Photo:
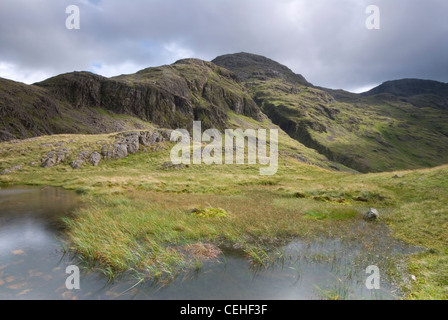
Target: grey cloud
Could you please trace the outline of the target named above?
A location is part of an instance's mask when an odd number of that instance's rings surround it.
[[[50,75],[77,70],[90,70],[110,76],[114,73],[133,72],[145,67],[171,63],[176,59],[190,56],[210,60],[219,55],[244,51],[264,55],[286,65],[315,84],[328,87],[350,89],[379,83],[386,80],[411,76],[448,82],[448,18],[448,2],[441,0],[418,1],[414,0],[339,0],[187,0],[135,0],[131,1],[113,0],[78,1],[70,0],[2,0],[0,14],[0,64],[12,66],[9,74],[14,74],[17,81],[27,79],[24,75],[34,72],[43,75]],[[67,30],[65,26],[65,8],[71,4],[79,5],[81,12],[81,30]],[[365,8],[374,2],[381,10],[381,30],[367,30],[364,25],[366,17]]]

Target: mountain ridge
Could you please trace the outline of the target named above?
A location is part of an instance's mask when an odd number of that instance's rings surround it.
[[[291,80],[281,74],[270,73],[269,77],[260,77],[263,67],[256,63],[250,66],[244,65],[249,61],[248,54],[235,54],[225,55],[225,59],[218,58],[213,61],[221,66],[226,67],[237,74],[243,74],[242,81],[259,107],[274,123],[278,125],[291,136],[308,147],[319,151],[330,159],[362,172],[381,171],[389,171],[395,169],[407,169],[431,166],[447,163],[448,159],[447,137],[448,129],[446,124],[448,113],[444,106],[446,99],[443,95],[431,94],[420,94],[403,97],[384,92],[368,95],[364,95],[324,88]]]
[[[242,52],[220,56],[210,62],[192,58],[178,60],[170,65],[146,68],[135,73],[108,78],[88,72],[72,72],[59,75],[29,86],[0,78],[0,141],[28,138],[35,136],[62,133],[109,133],[118,131],[147,129],[154,127],[191,129],[193,120],[202,120],[204,129],[213,128],[222,129],[234,124],[231,115],[248,117],[260,124],[268,118],[301,144],[317,151],[332,161],[362,172],[385,171],[433,166],[448,163],[448,118],[446,84],[418,79],[405,79],[386,82],[364,94],[358,94],[315,86],[287,67],[266,57]]]

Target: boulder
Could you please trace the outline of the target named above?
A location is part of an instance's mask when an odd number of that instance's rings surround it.
[[[165,141],[165,139],[162,135],[162,134],[157,131],[150,131],[148,132],[142,132],[139,139],[141,144],[144,146],[148,146],[157,144],[157,143]]]
[[[52,167],[56,164],[55,160],[51,157],[52,158],[48,157],[42,159],[42,164],[40,165],[44,168],[47,168]]]
[[[368,221],[374,221],[378,219],[379,218],[379,214],[377,210],[373,208],[370,208],[368,212],[365,214],[364,219]]]
[[[114,145],[111,158],[114,159],[121,159],[127,157],[128,154],[128,150],[126,145],[124,144],[114,144]]]
[[[105,146],[102,146],[101,154],[104,159],[106,160],[111,159],[113,155],[113,151],[111,147],[107,145],[103,145]]]
[[[137,153],[139,150],[139,137],[136,135],[132,135],[134,136],[129,136],[126,140],[127,149],[128,153],[133,154]]]
[[[139,138],[140,134],[135,132],[125,132],[127,133],[123,133],[118,136],[117,135],[116,143],[118,144],[125,145],[127,149],[127,153],[132,154],[138,153],[140,144],[139,143]]]
[[[71,154],[69,154],[67,149],[63,149],[65,150],[58,150],[56,153],[56,161],[55,159],[56,164],[59,164],[66,160],[69,156]]]
[[[94,152],[90,155],[89,160],[89,162],[94,166],[98,166],[99,163],[101,159],[101,157],[100,153],[96,152]]]
[[[68,150],[69,149],[61,148],[59,150],[53,151],[48,152],[42,159],[41,162],[41,166],[45,168],[51,167],[59,164],[66,160],[70,155],[70,154]]]
[[[12,171],[8,169],[4,169],[0,174],[1,175],[5,175],[13,173],[12,172]]]
[[[90,154],[90,151],[85,150],[85,151],[80,152],[78,155],[77,159],[79,160],[86,161],[88,158]]]
[[[71,162],[70,165],[73,169],[78,169],[82,168],[82,166],[84,163],[85,162],[81,160],[78,160]]]

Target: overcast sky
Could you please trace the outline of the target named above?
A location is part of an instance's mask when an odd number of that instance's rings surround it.
[[[76,71],[91,71],[108,77],[126,73],[133,73],[146,67],[170,64],[181,58],[192,57],[209,60],[226,53],[247,52],[263,55],[284,64],[316,85],[353,91],[361,91],[389,80],[413,77],[448,82],[448,1],[442,0],[180,0],[0,0],[0,77],[28,83],[33,83],[61,73]],[[380,8],[380,30],[367,30],[365,23],[367,18],[366,7],[373,4]],[[80,30],[66,29],[66,8],[70,5],[77,5],[80,10]]]

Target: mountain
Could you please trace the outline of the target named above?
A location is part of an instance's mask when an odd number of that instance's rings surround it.
[[[283,151],[293,155],[300,161],[324,167],[344,170],[348,167],[361,172],[374,172],[431,167],[448,163],[448,95],[447,84],[429,80],[407,79],[387,82],[362,95],[314,86],[301,75],[270,59],[249,53],[221,55],[211,62],[195,59],[184,59],[169,65],[144,69],[136,73],[108,78],[87,72],[74,72],[60,75],[32,85],[27,85],[0,78],[0,141],[63,133],[90,134],[149,129],[154,127],[191,129],[193,120],[201,120],[203,129],[280,127]]]
[[[411,79],[404,79],[400,80],[390,81],[385,82],[379,86],[374,88],[369,91],[362,94],[364,96],[370,96],[384,94],[390,94],[399,97],[405,97],[402,100],[410,103],[418,107],[430,107],[444,110],[448,110],[448,84],[431,80]]]
[[[193,120],[202,120],[204,128],[223,128],[229,119],[226,112],[230,111],[257,119],[261,119],[260,110],[242,86],[236,82],[232,73],[222,69],[211,63],[196,59],[185,59],[168,66],[144,69],[134,74],[107,78],[84,72],[61,75],[36,84],[38,86],[46,89],[60,100],[66,101],[76,108],[82,107],[99,108],[111,111],[117,114],[127,114],[166,128],[190,128]]]
[[[213,128],[221,129],[230,128],[277,128],[263,113],[233,72],[209,62],[196,59],[183,59],[171,65],[145,69],[133,74],[107,78],[87,72],[74,72],[60,75],[32,85],[27,85],[0,78],[0,142],[16,139],[24,139],[42,135],[63,134],[93,134],[152,129],[156,127],[172,129],[182,128],[191,129],[194,120],[202,120],[202,129]],[[302,162],[333,170],[350,170],[344,166],[329,160],[323,155],[291,138],[280,129],[281,153]]]
[[[407,97],[424,94],[431,94],[443,96],[448,96],[448,84],[436,81],[429,80],[413,79],[404,79],[400,80],[388,81],[380,85],[361,95],[370,96],[378,94],[387,93],[392,94],[396,96],[400,96]]]
[[[126,117],[118,117],[112,114],[109,114],[96,109],[83,107],[78,108],[74,108],[65,101],[59,100],[42,87],[31,85],[27,85],[9,80],[0,78],[0,141],[7,141],[15,139],[21,139],[44,135],[67,133],[94,133],[111,132],[127,130],[138,128],[147,128],[149,126],[136,118]]]
[[[234,74],[211,63],[195,59],[180,60],[173,65],[146,69],[130,75],[124,75],[112,78],[107,78],[87,72],[75,72],[60,75],[32,85],[27,85],[0,78],[0,141],[27,138],[46,134],[67,133],[101,133],[145,128],[154,125],[169,128],[191,128],[193,120],[202,120],[204,128],[224,128],[229,120],[228,111],[261,120],[263,116],[258,107],[245,90],[235,79]]]
[[[311,85],[303,76],[295,73],[285,66],[268,58],[258,55],[242,52],[242,53],[222,55],[212,60],[212,62],[234,72],[241,81],[246,81],[252,78],[262,81],[275,78],[280,78],[291,83],[295,83],[303,85]]]
[[[448,162],[448,111],[444,108],[445,94],[445,84],[415,80],[392,82],[362,95],[350,93],[342,90],[332,90],[311,85],[300,75],[295,75],[288,68],[268,59],[246,53],[239,53],[232,55],[226,55],[216,58],[213,62],[232,71],[237,75],[261,109],[274,123],[278,125],[292,137],[306,146],[314,149],[325,155],[330,159],[362,172],[388,171],[392,170],[436,166]]]

